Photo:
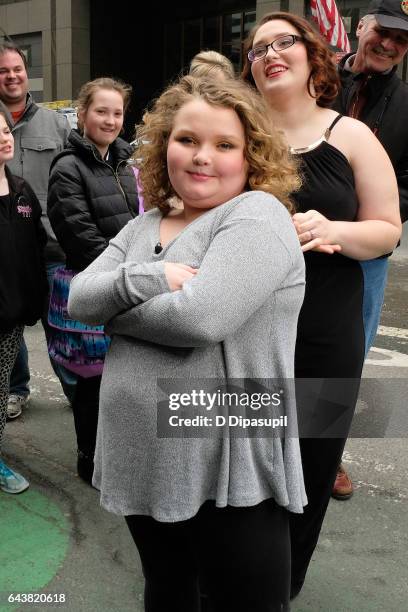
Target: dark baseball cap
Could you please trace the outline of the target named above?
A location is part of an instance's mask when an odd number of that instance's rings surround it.
[[[369,14],[375,15],[377,21],[382,27],[392,29],[399,29],[408,31],[408,0],[374,0],[369,4],[368,13]]]

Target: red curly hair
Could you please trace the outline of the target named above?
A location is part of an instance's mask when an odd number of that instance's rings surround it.
[[[307,20],[297,15],[285,12],[274,12],[264,15],[251,31],[244,44],[244,64],[241,76],[245,80],[255,86],[251,71],[251,63],[248,59],[247,54],[252,47],[255,36],[260,27],[269,21],[282,20],[291,24],[299,33],[305,46],[311,70],[307,84],[308,93],[316,99],[317,104],[322,107],[330,107],[337,96],[340,84],[334,53],[330,50],[326,42],[322,37],[310,24]]]

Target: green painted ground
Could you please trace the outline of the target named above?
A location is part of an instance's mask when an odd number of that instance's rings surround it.
[[[40,593],[53,578],[64,561],[69,545],[69,523],[57,505],[35,490],[30,489],[20,495],[12,495],[0,492],[0,612],[8,612],[21,606],[25,608],[27,604],[18,603],[12,604],[8,603],[8,596],[12,593]]]

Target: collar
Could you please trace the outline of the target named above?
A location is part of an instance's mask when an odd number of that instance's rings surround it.
[[[128,143],[119,137],[109,146],[108,153],[109,158],[102,159],[102,158],[96,146],[82,136],[78,129],[72,129],[69,135],[68,141],[72,149],[82,151],[112,165],[112,164],[116,165],[121,161],[129,159],[132,154],[132,148]]]
[[[10,130],[12,130],[14,126],[14,123],[10,112],[5,104],[0,100],[0,112],[1,110],[4,114],[6,118],[6,121]]]
[[[33,116],[37,111],[39,107],[37,105],[34,101],[31,94],[29,92],[27,93],[26,104],[24,110],[19,120],[15,125],[11,114],[4,102],[0,101],[0,108],[5,114],[7,123],[12,132],[16,129],[20,127],[25,121]]]
[[[353,73],[353,69],[352,68],[356,55],[355,53],[346,57],[344,63],[342,67],[345,71],[352,73]],[[389,75],[393,71],[395,67],[392,67],[387,70],[383,72],[363,73],[354,73],[357,77],[357,74],[360,75],[366,74],[370,76],[376,76],[374,75],[383,76]]]
[[[355,54],[352,54],[346,58],[344,63],[342,67],[345,71],[350,72],[352,72],[352,65],[354,61],[355,57]]]

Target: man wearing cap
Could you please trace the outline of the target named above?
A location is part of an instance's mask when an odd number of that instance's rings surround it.
[[[344,57],[341,62],[339,68],[343,88],[334,107],[342,113],[360,120],[370,127],[388,153],[396,173],[399,188],[401,217],[403,222],[408,219],[408,86],[396,74],[397,66],[403,59],[408,49],[408,0],[373,0],[369,6],[368,13],[359,22],[356,33],[358,40],[357,51]],[[377,259],[361,262],[364,275],[364,295],[363,312],[366,341],[365,349],[367,354],[375,338],[380,318],[387,278],[388,255]],[[352,483],[344,469],[340,466],[332,495],[338,499],[348,499],[353,493]]]

